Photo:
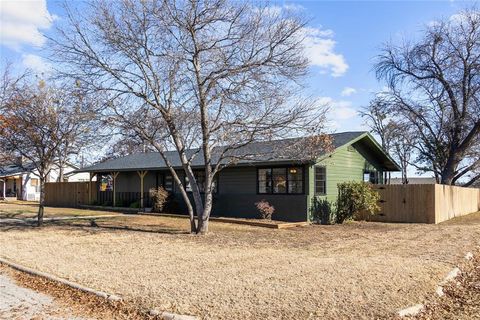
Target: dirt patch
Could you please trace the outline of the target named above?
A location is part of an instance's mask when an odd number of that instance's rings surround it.
[[[165,310],[176,313],[196,315],[208,319],[365,319],[392,317],[398,310],[426,300],[434,294],[436,286],[469,249],[480,244],[480,213],[471,218],[438,225],[370,223],[357,222],[338,226],[312,226],[283,230],[278,230],[211,222],[211,232],[206,236],[196,236],[188,234],[189,223],[187,219],[141,216],[96,221],[95,228],[87,222],[79,221],[47,226],[43,228],[17,228],[0,230],[0,255],[18,263],[71,280],[96,289],[120,295],[140,308]]]

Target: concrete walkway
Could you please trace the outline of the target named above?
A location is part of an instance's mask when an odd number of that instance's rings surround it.
[[[4,270],[0,269],[0,319],[16,319],[20,320],[35,319],[64,320],[69,319],[86,319],[77,317],[68,312],[68,308],[58,305],[57,304],[52,297],[18,285]]]

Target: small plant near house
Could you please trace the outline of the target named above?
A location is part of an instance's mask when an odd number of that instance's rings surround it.
[[[269,204],[266,200],[262,200],[260,201],[255,203],[255,205],[258,210],[260,214],[260,218],[262,219],[266,219],[271,220],[273,214],[275,210],[275,208]]]
[[[140,208],[140,203],[137,201],[132,202],[129,206],[131,208]]]
[[[162,187],[157,187],[159,188],[151,188],[149,191],[150,196],[152,200],[153,206],[152,211],[155,212],[163,212],[164,209],[169,197],[169,192],[167,191]]]
[[[312,205],[310,210],[311,214],[312,221],[317,224],[335,224],[335,203],[330,202],[326,199],[322,199],[315,196],[312,200]]]
[[[377,213],[380,209],[378,205],[380,198],[379,193],[372,189],[370,183],[360,182],[345,182],[338,184],[338,195],[337,202],[336,223],[342,223],[347,220],[363,218],[366,218]]]

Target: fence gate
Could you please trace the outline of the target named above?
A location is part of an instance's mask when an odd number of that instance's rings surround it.
[[[56,182],[52,183],[45,183],[45,202],[47,206],[55,206],[72,207],[76,207],[83,204],[88,204],[89,192],[89,182]]]

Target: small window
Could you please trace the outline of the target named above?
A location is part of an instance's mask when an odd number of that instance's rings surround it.
[[[30,183],[33,188],[34,186],[34,189],[36,193],[40,192],[39,183],[39,179],[35,178],[31,178],[31,179]]]
[[[303,168],[301,167],[290,167],[292,168],[288,168],[288,193],[293,194],[299,194],[303,193]]]
[[[205,192],[205,171],[201,170],[196,170],[198,171],[194,171],[194,175],[200,192],[203,193]],[[192,190],[188,177],[185,176],[185,190],[188,192],[192,192]],[[213,181],[213,192],[216,193],[217,191],[217,185],[216,181]]]
[[[163,186],[165,190],[169,192],[173,192],[173,178],[171,174],[165,174],[164,181],[164,186]]]
[[[315,169],[315,194],[318,195],[325,195],[326,193],[326,167],[316,166]]]
[[[379,182],[379,176],[378,172],[374,171],[368,171],[364,172],[364,179],[363,177],[364,182],[368,182],[374,184],[378,184]]]
[[[258,172],[258,192],[261,194],[268,194],[272,193],[272,184],[271,169],[269,168],[267,169],[259,169]]]
[[[272,171],[272,179],[273,193],[287,193],[287,183],[286,168],[273,168]]]

